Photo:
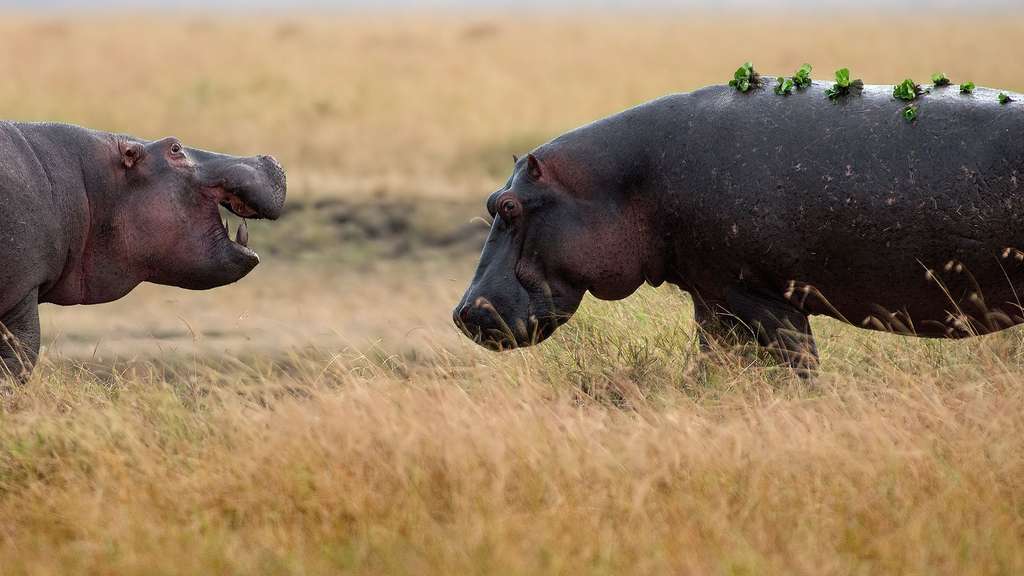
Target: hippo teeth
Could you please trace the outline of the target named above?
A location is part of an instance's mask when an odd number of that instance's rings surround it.
[[[246,221],[243,219],[240,226],[236,229],[236,242],[244,247],[248,247],[248,234]]]

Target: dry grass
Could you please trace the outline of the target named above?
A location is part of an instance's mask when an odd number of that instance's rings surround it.
[[[89,19],[10,17],[0,18],[0,62],[5,75],[0,87],[0,109],[7,118],[60,120],[153,138],[173,133],[198,146],[241,152],[275,153],[291,171],[295,191],[325,194],[395,188],[414,193],[480,196],[505,180],[513,153],[522,153],[565,130],[663,94],[727,81],[738,64],[751,58],[764,73],[790,73],[806,60],[814,64],[817,77],[827,78],[843,65],[870,83],[894,83],[910,75],[924,81],[936,69],[983,84],[1024,91],[1024,60],[1015,56],[1024,25],[1024,16],[933,15],[810,17],[751,15],[742,17],[695,13],[641,17],[565,17],[513,13],[494,16],[460,17],[384,15],[379,17],[297,16],[280,19],[101,15]]]
[[[625,305],[590,302],[580,318],[544,348],[498,357],[455,345],[429,361],[348,352],[296,356],[276,361],[134,362],[106,371],[63,364],[46,367],[28,387],[7,397],[0,418],[0,560],[6,574],[256,574],[576,574],[1014,574],[1024,570],[1024,364],[1020,334],[944,346],[872,335],[822,322],[826,373],[815,386],[793,380],[785,372],[726,361],[703,376],[693,355],[689,319],[671,291],[647,291]]]
[[[449,326],[449,311],[472,272],[471,256],[340,269],[330,258],[285,262],[285,252],[238,285],[200,295],[149,286],[123,301],[102,307],[44,311],[48,354],[30,384],[0,396],[0,575],[26,574],[1012,574],[1024,572],[1024,340],[1019,330],[966,342],[909,340],[816,321],[824,372],[814,385],[730,356],[704,366],[696,359],[689,304],[672,289],[645,289],[625,303],[586,301],[578,317],[540,348],[498,356],[473,348]],[[661,94],[719,81],[750,56],[762,70],[787,72],[809,59],[821,75],[843,64],[870,82],[889,82],[942,69],[954,78],[1021,90],[1024,62],[1015,56],[1024,18],[920,16],[898,20],[859,16],[833,21],[751,17],[743,29],[724,17],[577,18],[505,15],[492,17],[288,17],[275,20],[126,16],[87,19],[4,17],[0,23],[0,109],[7,118],[58,119],[153,137],[174,133],[197,145],[234,151],[275,153],[290,167],[293,195],[464,199],[475,203],[504,179],[509,157],[575,125]],[[304,245],[339,241],[335,235],[303,230]]]

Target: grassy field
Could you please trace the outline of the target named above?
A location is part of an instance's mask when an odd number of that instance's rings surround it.
[[[735,354],[698,361],[689,300],[673,288],[644,289],[623,303],[586,300],[578,316],[541,347],[497,356],[472,346],[450,325],[450,310],[468,283],[484,233],[482,201],[507,175],[512,158],[562,131],[664,93],[725,80],[747,58],[766,72],[790,73],[807,60],[823,78],[842,65],[872,84],[944,71],[957,80],[1024,91],[1024,16],[708,16],[407,15],[247,18],[137,15],[0,17],[0,117],[65,121],[152,138],[175,134],[191,145],[239,153],[273,153],[289,168],[291,206],[283,221],[253,226],[252,241],[266,262],[238,285],[199,294],[146,285],[122,301],[102,306],[44,310],[44,357],[31,383],[0,394],[0,575],[127,574],[1024,574],[1024,333],[1018,330],[960,343],[911,340],[814,320],[824,361],[814,384]]]

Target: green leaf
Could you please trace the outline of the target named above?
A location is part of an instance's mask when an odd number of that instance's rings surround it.
[[[805,88],[811,85],[812,81],[811,75],[812,67],[810,64],[804,64],[795,74],[792,79],[795,85],[800,88]]]
[[[910,122],[914,122],[917,118],[918,114],[918,107],[914,105],[907,105],[903,110],[902,114],[905,119]]]
[[[753,67],[751,62],[746,62],[734,73],[734,77],[737,81],[745,79],[750,79],[753,73]]]
[[[912,101],[916,99],[920,92],[920,88],[913,80],[909,78],[894,86],[893,93],[894,98],[906,101]]]
[[[777,84],[775,88],[775,93],[779,95],[789,95],[793,91],[795,87],[795,83],[792,79],[788,78],[779,77],[777,80]]]
[[[975,90],[975,85],[972,81],[968,81],[960,84],[960,89],[961,93],[970,94]]]
[[[939,72],[932,75],[932,81],[935,86],[948,86],[951,82],[947,75],[943,72]]]
[[[851,89],[855,89],[859,91],[863,89],[863,81],[859,79],[850,81],[850,72],[848,68],[842,68],[835,72],[836,83],[830,88],[825,91],[826,96],[831,100],[835,100],[849,93]]]
[[[729,82],[729,85],[742,92],[747,92],[752,84],[756,82],[756,75],[751,62],[745,62],[734,74],[734,79]]]
[[[1009,103],[1013,101],[1013,99],[1008,95],[1004,93],[1000,93],[998,96],[999,102],[1004,105]]]
[[[835,72],[836,83],[839,87],[844,88],[848,88],[850,85],[850,72],[848,68],[842,68]]]

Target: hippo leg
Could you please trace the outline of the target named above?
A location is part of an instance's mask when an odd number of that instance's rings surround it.
[[[716,302],[704,300],[694,295],[694,312],[697,325],[700,350],[705,353],[711,352],[717,348],[729,348],[753,342],[752,333],[727,306],[724,302]]]
[[[40,341],[40,329],[38,311],[38,291],[34,290],[11,310],[0,318],[0,380],[9,375],[23,381],[27,379],[31,372],[39,351]]]
[[[755,343],[765,347],[779,363],[787,364],[801,377],[809,376],[818,366],[817,350],[807,315],[787,303],[744,290],[730,288],[725,291],[725,300],[721,302],[711,302],[694,297],[695,317],[699,328],[701,349],[706,352],[716,345],[729,347],[741,344]]]

